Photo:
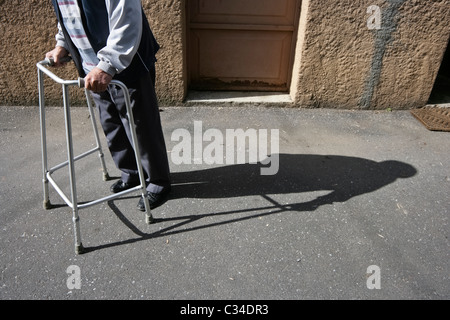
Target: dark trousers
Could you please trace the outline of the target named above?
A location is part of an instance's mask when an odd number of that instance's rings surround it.
[[[153,70],[135,81],[127,83],[130,95],[131,105],[135,123],[138,143],[141,155],[141,161],[147,184],[147,191],[157,193],[170,186],[170,173],[167,152],[162,128],[157,99],[154,86],[155,76],[154,68]],[[127,183],[139,182],[139,178],[129,125],[122,89],[111,84],[105,92],[91,94],[99,110],[99,118],[108,143],[109,150],[117,167],[122,173],[122,180]]]

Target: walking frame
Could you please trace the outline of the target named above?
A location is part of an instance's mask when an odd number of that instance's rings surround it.
[[[87,203],[79,204],[77,200],[76,178],[75,171],[75,162],[97,152],[101,161],[101,165],[103,172],[103,180],[106,181],[110,179],[107,170],[95,118],[95,114],[89,90],[85,89],[87,104],[93,128],[95,138],[97,146],[93,149],[81,154],[77,156],[74,156],[69,95],[69,87],[74,85],[84,89],[84,79],[80,78],[77,80],[62,80],[47,68],[53,65],[52,59],[46,59],[37,63],[38,73],[39,101],[42,157],[43,181],[43,207],[47,210],[53,208],[49,198],[49,188],[48,184],[50,183],[63,200],[73,211],[73,225],[75,241],[75,254],[81,254],[86,251],[81,242],[80,219],[78,211],[95,205],[121,197],[132,192],[139,191],[144,199],[145,209],[145,220],[147,224],[151,224],[153,220],[148,198],[146,195],[146,185],[141,160],[134,121],[128,89],[122,82],[112,79],[111,84],[120,87],[124,93],[126,107],[137,165],[140,181],[140,185],[122,192],[101,198]],[[62,85],[63,102],[68,160],[52,168],[48,168],[47,142],[45,116],[44,73],[57,83]],[[70,198],[65,194],[52,177],[53,172],[68,166],[71,197]]]

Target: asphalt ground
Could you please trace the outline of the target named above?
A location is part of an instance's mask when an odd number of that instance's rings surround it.
[[[151,212],[156,222],[147,226],[143,213],[136,209],[139,192],[79,211],[82,241],[87,253],[75,255],[72,211],[50,186],[51,210],[43,209],[42,169],[38,107],[0,107],[0,177],[1,181],[0,204],[0,300],[7,300],[212,300],[397,300],[446,300],[450,298],[449,238],[450,184],[450,133],[429,131],[407,111],[348,111],[321,109],[274,108],[261,106],[199,106],[163,108],[161,114],[173,179],[173,190],[167,202]],[[203,135],[207,130],[225,138],[227,129],[254,129],[257,134],[279,132],[279,151],[271,157],[274,166],[278,158],[279,169],[275,175],[261,175],[262,164],[206,163],[192,147],[191,163],[174,164],[174,159],[180,159],[180,140],[174,139],[174,132],[190,133],[193,140],[200,124],[204,149],[212,144]],[[110,186],[120,175],[105,149],[105,158],[112,180],[104,183],[98,158],[93,155],[78,161],[76,167],[78,202],[88,201],[108,195]],[[63,110],[57,107],[47,107],[47,127],[49,162],[53,166],[67,159]],[[86,107],[71,108],[75,154],[95,146]],[[68,172],[63,168],[54,175],[64,191],[69,192]],[[228,140],[224,139],[222,157],[226,157]],[[236,154],[251,153],[248,146]]]

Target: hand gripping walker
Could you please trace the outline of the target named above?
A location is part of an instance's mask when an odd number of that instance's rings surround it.
[[[37,63],[38,73],[39,101],[43,174],[43,192],[44,198],[43,205],[44,209],[51,209],[52,207],[49,198],[49,192],[48,183],[50,183],[68,206],[73,209],[73,224],[75,240],[75,254],[81,254],[85,251],[82,244],[80,231],[78,210],[86,208],[104,202],[118,198],[126,194],[140,190],[143,197],[146,211],[145,215],[147,224],[151,224],[153,220],[148,199],[146,195],[146,185],[140,157],[140,151],[138,146],[135,126],[128,89],[122,82],[116,80],[112,80],[111,84],[118,86],[123,90],[125,97],[126,108],[129,120],[130,128],[140,181],[140,185],[125,191],[98,199],[85,204],[78,204],[76,191],[75,162],[92,154],[98,152],[103,172],[103,180],[108,181],[109,177],[105,163],[97,127],[95,120],[95,116],[89,91],[85,89],[87,104],[92,124],[97,147],[77,156],[74,156],[68,89],[71,86],[77,86],[84,89],[84,79],[80,78],[77,80],[63,80],[50,71],[47,67],[53,65],[53,61],[50,58]],[[47,144],[45,118],[45,109],[44,86],[43,75],[44,73],[57,83],[62,85],[66,136],[68,160],[52,168],[48,169]],[[69,167],[70,180],[71,200],[64,193],[51,176],[54,172],[67,166]]]

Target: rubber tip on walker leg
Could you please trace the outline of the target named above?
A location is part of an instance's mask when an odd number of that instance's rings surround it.
[[[48,201],[43,201],[43,208],[46,210],[52,209],[52,205],[50,201],[46,200]]]
[[[78,245],[76,245],[75,248],[75,253],[78,255],[82,254],[86,251],[85,250],[82,244]]]
[[[103,176],[103,181],[107,181],[111,180],[111,178],[108,173],[105,173]]]
[[[153,224],[154,222],[153,216],[150,214],[151,215],[146,214],[146,223],[149,224]]]

